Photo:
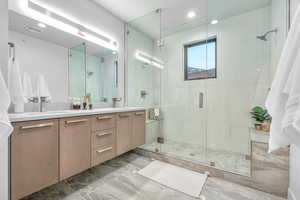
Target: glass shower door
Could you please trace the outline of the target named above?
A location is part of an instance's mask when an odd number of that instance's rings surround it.
[[[160,39],[160,25],[161,15],[160,10],[156,10],[127,24],[127,35],[126,33],[127,46],[127,105],[135,107],[140,106],[147,108],[146,127],[146,144],[140,147],[148,151],[157,152],[161,152],[161,143],[163,138],[161,136],[161,114],[160,110],[161,96],[161,75],[164,65],[161,59],[159,48],[157,46]]]
[[[162,16],[162,36],[163,45],[161,48],[161,53],[166,66],[162,72],[161,84],[162,92],[162,97],[161,110],[163,114],[163,119],[161,127],[161,133],[164,139],[164,142],[161,147],[161,152],[170,156],[185,160],[189,160],[198,163],[208,165],[206,158],[206,149],[207,109],[206,80],[215,77],[213,69],[209,72],[207,68],[207,46],[208,44],[206,26],[202,24],[204,19],[198,15],[194,20],[188,19],[179,23],[173,24],[169,16],[173,16],[174,12],[178,11],[178,7],[163,9]]]

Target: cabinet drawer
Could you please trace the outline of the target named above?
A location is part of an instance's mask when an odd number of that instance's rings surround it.
[[[92,151],[92,165],[93,167],[111,159],[115,157],[116,153],[115,151],[115,147],[114,145],[103,148],[94,148]]]
[[[115,128],[116,124],[116,116],[111,114],[109,115],[100,115],[93,117],[92,124],[92,131],[98,131],[110,129]]]
[[[115,129],[108,129],[110,130],[99,131],[93,132],[92,137],[92,142],[93,148],[97,147],[98,148],[104,147],[111,146],[115,144]]]

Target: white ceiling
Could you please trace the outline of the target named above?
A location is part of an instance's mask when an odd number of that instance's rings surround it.
[[[203,0],[91,0],[93,1],[100,4],[101,5],[105,8],[110,11],[115,15],[119,17],[123,20],[127,22],[128,22],[135,19],[145,15],[159,8],[182,7],[183,9],[188,8],[201,7],[200,2]]]
[[[99,4],[123,20],[130,23],[135,27],[152,37],[156,39],[160,32],[159,23],[160,20],[159,15],[155,15],[155,10],[160,8],[163,10],[162,15],[162,24],[164,35],[168,35],[178,31],[197,26],[213,19],[222,19],[241,14],[248,11],[264,7],[270,4],[271,0],[91,0]],[[187,12],[192,10],[197,13],[197,17],[192,20],[186,18]]]
[[[188,10],[192,10],[196,9],[205,10],[214,14],[215,11],[223,13],[226,9],[228,13],[233,13],[241,11],[239,10],[252,9],[262,7],[270,3],[271,0],[91,0],[99,4],[123,20],[127,22],[136,19],[145,15],[155,10],[160,8],[165,9],[174,9],[179,12],[174,12],[174,14],[179,14]],[[176,15],[171,16],[176,18]]]

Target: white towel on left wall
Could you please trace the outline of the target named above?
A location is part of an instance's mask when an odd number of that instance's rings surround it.
[[[10,60],[9,58],[8,71],[8,88],[10,95],[11,100],[14,105],[15,111],[16,112],[24,112],[24,104],[26,100],[24,96],[22,81],[19,64],[17,60],[13,60],[12,57]]]
[[[27,72],[24,72],[23,78],[23,82],[24,96],[26,100],[27,104],[31,98],[32,99],[34,96],[33,92],[33,88],[31,78]]]
[[[0,102],[0,199],[7,200],[8,200],[9,194],[8,189],[9,191],[8,182],[8,139],[13,129],[9,121],[7,111],[9,107],[10,103],[10,95],[2,75],[1,70],[0,72],[0,97],[1,95]]]

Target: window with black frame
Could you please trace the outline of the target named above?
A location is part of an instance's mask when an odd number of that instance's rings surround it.
[[[185,80],[193,80],[204,79],[217,78],[217,39],[218,38],[214,37],[206,40],[196,42],[185,45],[184,46],[184,66]]]

